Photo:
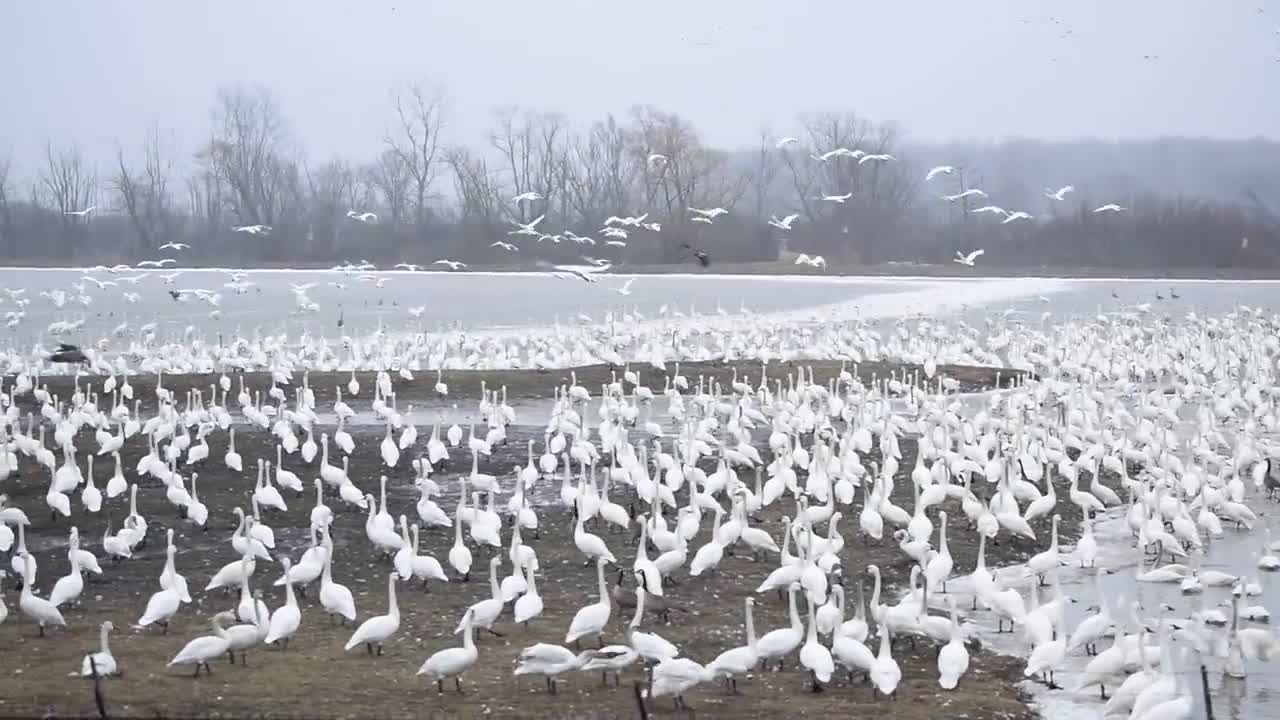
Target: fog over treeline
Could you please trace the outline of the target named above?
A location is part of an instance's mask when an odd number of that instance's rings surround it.
[[[169,241],[188,243],[182,263],[223,266],[322,265],[365,259],[380,265],[451,258],[480,266],[531,266],[536,259],[563,263],[589,257],[636,265],[687,261],[686,242],[726,261],[773,260],[781,249],[823,255],[834,264],[948,263],[957,251],[985,248],[982,264],[1007,267],[1280,268],[1280,143],[1160,137],[1144,141],[958,141],[941,145],[913,142],[906,127],[847,111],[798,113],[793,127],[762,130],[758,147],[712,148],[677,110],[639,105],[627,113],[580,124],[546,109],[496,108],[486,144],[468,146],[451,141],[449,107],[438,89],[416,84],[391,94],[381,152],[373,157],[312,157],[299,148],[293,129],[307,118],[291,116],[268,87],[225,87],[213,100],[207,136],[197,147],[180,147],[164,127],[140,128],[136,137],[120,138],[116,161],[92,164],[73,138],[49,138],[40,163],[21,167],[0,147],[0,259],[7,263],[128,263],[174,255],[158,247]],[[627,237],[601,235],[608,217],[644,215],[661,230],[624,226]],[[508,233],[539,216],[542,237]],[[728,210],[706,224],[690,208]],[[978,209],[988,204],[1033,216],[1025,219]],[[351,219],[350,210],[377,213],[376,223]],[[789,231],[767,223],[797,213]],[[233,227],[269,225],[270,233],[248,234]],[[941,164],[955,169],[925,181],[926,172]],[[987,193],[949,201],[942,197],[974,189]],[[1068,184],[1075,187],[1058,201],[1046,195]],[[514,196],[532,192],[542,199],[514,203]],[[1120,205],[1123,212],[1094,212],[1104,204]],[[491,245],[498,241],[515,243],[515,252]],[[851,152],[816,158],[840,147]]]

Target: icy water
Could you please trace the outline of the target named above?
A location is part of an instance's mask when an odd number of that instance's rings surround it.
[[[750,312],[812,315],[813,309],[837,307],[868,317],[888,318],[921,313],[981,314],[992,309],[1009,310],[1037,321],[1045,311],[1057,319],[1149,303],[1152,313],[1221,312],[1242,305],[1268,305],[1280,296],[1280,282],[1111,280],[912,278],[648,275],[636,276],[627,296],[617,293],[630,276],[609,275],[592,284],[541,274],[386,272],[372,274],[384,287],[349,273],[330,271],[250,271],[241,275],[246,288],[227,287],[235,280],[228,270],[186,270],[168,282],[155,272],[130,283],[143,272],[89,273],[90,278],[113,285],[98,286],[80,269],[0,269],[0,290],[26,290],[17,299],[0,292],[0,313],[21,312],[26,314],[8,336],[23,345],[40,339],[53,321],[85,322],[78,336],[99,337],[127,320],[133,327],[156,321],[163,335],[192,327],[207,333],[263,330],[296,332],[353,333],[377,328],[430,330],[458,326],[470,329],[509,329],[576,321],[584,317],[600,323],[609,312],[627,311],[654,318],[662,309],[687,315]],[[306,286],[306,296],[319,307],[312,313],[298,313],[292,286]],[[216,306],[186,293],[180,303],[169,292],[198,290],[217,294]],[[411,317],[410,308],[422,308],[421,317]],[[58,290],[65,293],[60,307],[55,301]]]

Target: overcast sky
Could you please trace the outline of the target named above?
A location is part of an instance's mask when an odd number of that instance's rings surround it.
[[[853,109],[879,120],[894,120],[914,139],[1140,137],[1174,134],[1225,137],[1275,136],[1280,130],[1280,2],[1265,0],[1074,0],[1054,3],[1022,0],[511,0],[202,0],[3,0],[0,4],[0,65],[7,97],[0,112],[0,146],[29,166],[45,141],[77,141],[95,158],[110,156],[117,141],[136,147],[145,128],[156,122],[190,147],[204,134],[216,88],[239,83],[262,84],[275,90],[302,146],[312,156],[373,154],[389,116],[389,90],[419,78],[445,87],[451,103],[449,136],[456,141],[482,142],[496,106],[509,104],[559,111],[581,124],[644,102],[684,114],[716,145],[751,145],[764,125],[785,133],[800,111]]]

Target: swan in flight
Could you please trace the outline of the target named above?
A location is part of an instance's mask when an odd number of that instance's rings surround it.
[[[987,205],[972,211],[974,214],[987,213],[994,213],[1008,216],[1010,213],[999,206],[991,205]]]
[[[824,195],[819,199],[826,201],[842,204],[847,200],[852,197],[852,191],[843,195]]]
[[[771,215],[771,219],[768,224],[779,229],[788,231],[791,230],[791,224],[800,216],[797,214],[790,214],[780,220],[775,215]]]
[[[1009,213],[1006,218],[1002,222],[1002,224],[1007,224],[1014,221],[1024,219],[1032,219],[1033,216],[1023,211],[1014,211],[1016,212]]]
[[[774,147],[777,149],[781,149],[787,145],[797,143],[798,139],[794,137],[789,136],[778,140]]]
[[[494,247],[499,247],[506,250],[511,251],[518,251],[518,247],[512,244],[500,241],[496,241],[489,246]]]
[[[544,199],[544,196],[539,193],[533,191],[529,191],[520,194],[511,199],[513,203],[518,203],[528,201],[534,201]]]
[[[527,235],[540,236],[542,233],[535,228],[544,218],[545,214],[539,216],[528,223],[522,223],[516,222],[518,229],[507,232],[510,235]]]
[[[728,212],[728,211],[721,207],[717,207],[710,209],[702,209],[691,207],[687,209],[692,212],[708,218],[713,219]]]
[[[699,216],[697,217],[691,218],[691,222],[698,222],[708,224],[712,224],[713,220],[709,217],[703,216]]]
[[[949,175],[955,172],[955,167],[943,165],[935,167],[928,172],[925,178],[926,182],[931,180],[938,175],[943,174]]]
[[[1055,191],[1046,188],[1044,192],[1044,196],[1053,200],[1062,201],[1068,193],[1073,192],[1075,189],[1073,185],[1066,185]]]
[[[647,161],[650,165],[667,163],[669,160],[667,156],[659,153],[653,153],[648,156]]]
[[[604,243],[606,246],[623,247],[627,246],[627,242],[620,240],[609,240]]]
[[[376,214],[368,211],[359,213],[353,209],[346,212],[346,217],[366,223],[373,223],[377,222],[378,218]]]
[[[189,249],[191,247],[189,244],[177,242],[169,242],[159,246],[160,250],[170,249],[177,250]]]
[[[860,165],[870,161],[886,161],[897,160],[892,154],[885,153],[883,154],[866,154],[859,158],[858,163]]]
[[[1093,210],[1094,213],[1109,212],[1113,212],[1118,213],[1127,210],[1123,207],[1113,203],[1104,205]]]
[[[636,278],[630,278],[620,287],[615,289],[615,293],[616,292],[621,295],[630,295],[631,293],[630,288]]]
[[[68,211],[64,211],[63,215],[73,216],[84,217],[95,210],[97,206],[90,206],[82,210]]]
[[[452,270],[456,270],[463,267],[467,267],[466,263],[444,259],[434,261],[433,265],[446,265]]]
[[[807,256],[809,255],[802,253],[797,256],[794,264],[806,264],[820,268],[825,268],[827,264],[822,255]]]
[[[842,157],[859,158],[866,155],[865,151],[857,150],[850,150],[847,148],[839,147],[835,149],[813,157],[822,162],[827,162],[833,157]]]
[[[978,249],[971,252],[967,255],[963,255],[957,250],[956,257],[952,260],[956,263],[970,267],[973,267],[976,259],[984,254],[984,249]]]
[[[969,197],[979,197],[986,198],[988,194],[984,191],[976,188],[971,188],[960,193],[952,195],[945,195],[941,198],[949,202],[954,202]]]
[[[231,229],[235,232],[245,232],[254,235],[270,233],[271,229],[270,226],[259,224],[254,225],[238,226],[233,226]]]
[[[139,267],[157,267],[155,268],[163,267],[169,263],[176,263],[176,260],[169,258],[158,260],[147,260],[141,261],[136,265]]]
[[[408,271],[413,272],[424,269],[424,266],[414,264],[410,263],[399,263],[394,266],[394,269],[403,269]]]

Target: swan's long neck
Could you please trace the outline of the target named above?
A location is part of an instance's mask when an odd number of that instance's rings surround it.
[[[109,638],[109,629],[105,624],[100,631],[100,643],[101,653],[105,655],[110,655]]]
[[[474,651],[473,629],[472,612],[469,611],[464,622],[464,647],[465,649]]]
[[[793,629],[801,629],[801,623],[797,607],[796,596],[796,591],[792,590],[789,594],[789,610],[791,621],[791,625]]]
[[[598,589],[601,603],[605,604],[609,604],[609,596],[604,574],[604,564],[597,561]],[[640,603],[638,600],[637,607],[637,611],[640,612]]]
[[[756,637],[753,619],[753,603],[749,601],[745,603],[745,610],[747,641],[748,647],[755,649],[756,643]]]
[[[389,575],[388,587],[389,599],[388,615],[397,618],[399,617],[399,611],[397,602],[396,585],[396,575],[393,573]]]
[[[497,576],[497,563],[490,563],[490,575],[491,595],[492,599],[501,600],[501,591]]]
[[[637,585],[636,592],[636,609],[628,629],[638,628],[641,624],[644,610],[644,598],[646,593],[643,587]]]

